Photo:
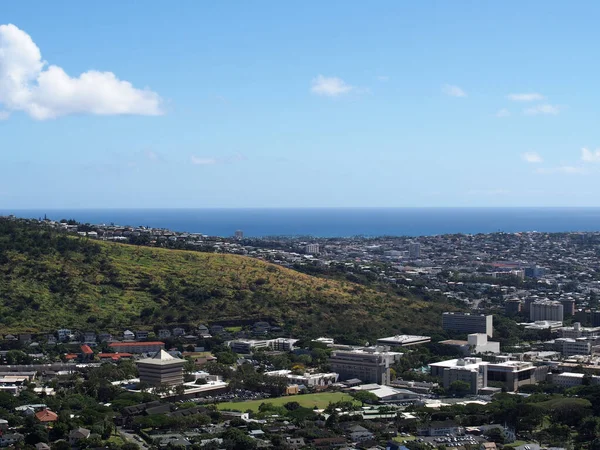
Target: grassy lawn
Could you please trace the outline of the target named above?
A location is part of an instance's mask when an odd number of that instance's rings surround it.
[[[107,441],[108,442],[116,444],[121,446],[125,444],[126,443],[121,437],[118,433],[113,433]]]
[[[322,393],[288,396],[270,399],[243,401],[245,402],[228,402],[216,404],[218,409],[238,410],[244,412],[247,410],[257,411],[261,403],[270,403],[276,406],[282,406],[286,403],[294,401],[298,402],[301,406],[311,408],[315,407],[322,409],[326,407],[331,403],[342,401],[353,401],[352,396],[338,392],[331,393]],[[360,406],[360,401],[356,403]]]
[[[514,448],[528,443],[528,441],[517,440],[512,443],[503,445],[506,447]]]
[[[401,443],[409,441],[412,441],[418,439],[414,436],[410,435],[411,436],[397,436],[392,439],[395,441]]]

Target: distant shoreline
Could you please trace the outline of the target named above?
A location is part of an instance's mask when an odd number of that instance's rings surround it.
[[[178,232],[199,233],[213,236],[230,237],[238,230],[243,231],[245,237],[287,236],[311,236],[316,238],[402,236],[416,237],[449,234],[470,234],[504,232],[589,232],[600,231],[600,207],[499,207],[385,208],[217,208],[183,209],[0,209],[0,215],[13,215],[23,218],[43,218],[45,214],[52,220],[73,219],[81,223],[100,224],[116,224],[124,226],[144,226],[167,229]]]

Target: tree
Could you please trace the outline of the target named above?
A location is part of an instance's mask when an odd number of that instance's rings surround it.
[[[448,392],[456,396],[461,397],[465,396],[466,395],[470,392],[471,388],[469,384],[469,383],[459,380],[455,380],[457,381],[452,382],[449,387]]]
[[[376,395],[369,391],[364,390],[360,390],[352,394],[353,397],[357,400],[361,402],[361,403],[363,407],[365,403],[374,404],[372,403],[377,403],[379,399]]]

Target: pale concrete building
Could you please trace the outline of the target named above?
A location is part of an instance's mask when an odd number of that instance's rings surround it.
[[[154,357],[137,361],[140,382],[144,382],[154,386],[165,385],[170,386],[174,386],[183,384],[183,367],[186,361],[172,356],[164,350],[160,350]]]
[[[474,333],[484,333],[489,337],[493,336],[493,315],[474,314],[454,312],[445,312],[442,316],[442,325],[444,330],[451,331],[460,332],[469,334]]]
[[[530,320],[535,322],[536,321],[541,321],[545,320],[552,321],[557,321],[562,322],[564,318],[564,309],[563,304],[557,301],[544,300],[531,303],[530,308]]]
[[[390,381],[390,367],[403,353],[381,351],[376,348],[366,348],[364,349],[342,350],[336,350],[332,352],[329,360],[331,368],[333,372],[339,373],[341,381],[355,378],[367,383],[388,384]]]

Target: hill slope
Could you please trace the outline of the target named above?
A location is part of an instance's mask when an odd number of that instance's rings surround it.
[[[221,321],[274,320],[293,333],[315,336],[324,334],[351,339],[376,337],[401,331],[416,332],[439,329],[441,305],[379,293],[349,282],[341,282],[317,278],[254,259],[241,256],[158,249],[103,242],[68,236],[19,221],[0,219],[0,326],[4,332],[48,331],[63,327],[79,329],[118,330],[128,327],[151,327],[158,324],[190,323],[194,324]]]

